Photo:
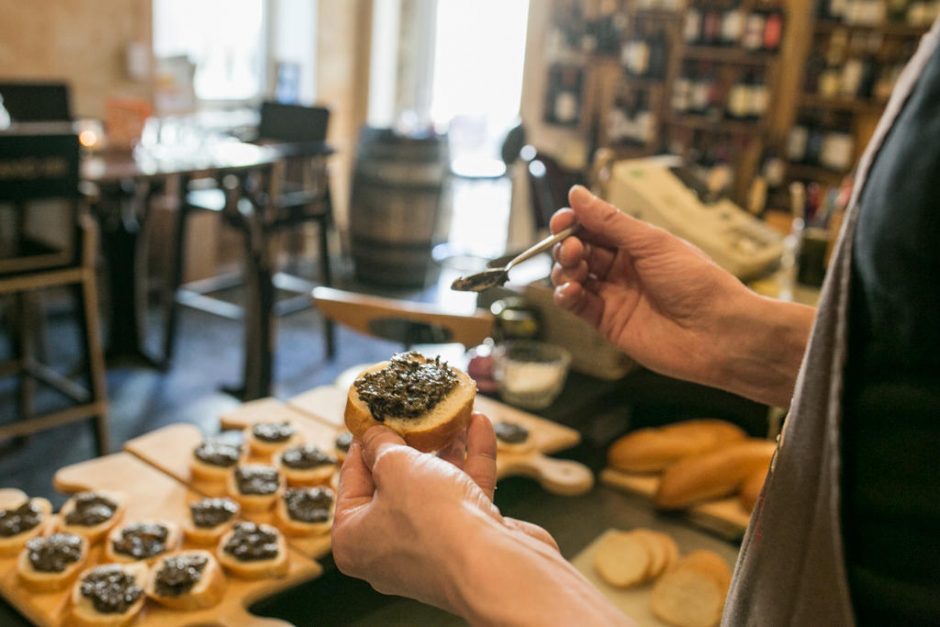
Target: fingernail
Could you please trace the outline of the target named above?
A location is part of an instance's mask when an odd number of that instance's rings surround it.
[[[585,203],[590,202],[593,198],[593,194],[585,187],[581,185],[576,185],[572,188],[570,200],[574,203]]]

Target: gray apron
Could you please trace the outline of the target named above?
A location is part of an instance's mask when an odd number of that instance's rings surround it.
[[[940,39],[940,22],[938,18],[902,74],[871,141],[862,158],[840,237],[823,287],[817,315],[796,384],[795,393],[763,493],[755,509],[740,552],[722,623],[726,625],[834,625],[851,625],[855,623],[844,564],[840,503],[840,429],[844,371],[848,339],[847,327],[853,243],[859,210],[858,201],[874,158]]]

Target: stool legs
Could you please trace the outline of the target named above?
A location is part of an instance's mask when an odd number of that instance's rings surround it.
[[[87,268],[83,280],[73,288],[75,297],[83,351],[85,356],[85,370],[86,386],[89,392],[91,402],[96,408],[93,426],[97,455],[104,455],[110,452],[106,388],[105,369],[97,311],[98,305],[93,274],[93,270]]]

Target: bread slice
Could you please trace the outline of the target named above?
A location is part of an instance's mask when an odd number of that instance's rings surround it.
[[[755,471],[769,464],[776,447],[770,440],[749,439],[709,453],[685,458],[670,466],[663,474],[654,499],[657,506],[668,509],[683,508],[699,502],[724,497],[736,492],[743,480]]]
[[[213,607],[221,601],[225,593],[226,587],[226,580],[221,567],[211,552],[204,550],[188,550],[161,557],[150,570],[146,587],[147,596],[163,606],[173,609],[189,611]],[[200,579],[187,591],[178,595],[159,594],[156,582],[164,568],[175,560],[189,557],[199,557],[207,560],[200,574]]]
[[[227,491],[228,495],[237,501],[243,512],[256,513],[265,512],[269,511],[273,507],[283,490],[284,479],[278,472],[279,482],[279,486],[275,492],[268,494],[244,494],[239,490],[234,471],[228,476]],[[278,470],[271,466],[255,464],[248,464],[238,467],[243,469],[261,468]]]
[[[331,478],[338,468],[334,457],[334,463],[323,464],[310,468],[293,468],[283,463],[283,455],[290,449],[283,449],[275,455],[275,464],[289,486],[312,486],[330,483]]]
[[[241,525],[253,525],[253,523],[237,523],[235,528],[220,539],[216,554],[219,562],[226,571],[237,577],[247,579],[259,579],[285,576],[289,570],[288,553],[287,545],[283,534],[275,527],[268,525],[255,525],[266,533],[276,534],[277,553],[274,557],[267,559],[244,561],[240,560],[225,550],[225,546],[236,533]]]
[[[534,442],[530,432],[527,437],[519,442],[510,442],[500,438],[500,431],[501,427],[511,429],[515,427],[525,428],[524,426],[508,421],[498,421],[493,424],[494,430],[497,435],[497,451],[505,453],[525,453],[534,449]]]
[[[50,526],[52,518],[52,504],[44,498],[31,498],[23,499],[17,498],[8,502],[0,503],[0,510],[11,511],[29,503],[39,511],[39,521],[36,526],[9,537],[0,537],[0,556],[14,556],[19,553],[30,539],[43,535]]]
[[[137,521],[133,523],[127,524],[112,529],[105,544],[104,551],[105,561],[116,563],[128,563],[139,562],[153,563],[162,556],[178,549],[181,543],[181,531],[179,526],[175,523],[164,521]],[[137,559],[130,555],[116,551],[114,547],[114,542],[122,537],[123,532],[132,524],[145,524],[160,525],[167,529],[168,534],[165,543],[165,549],[159,553],[145,558]]]
[[[627,472],[658,472],[684,457],[705,453],[746,438],[745,432],[733,424],[721,420],[711,419],[686,421],[658,428],[641,429],[622,437],[612,444],[608,452],[608,463],[614,468]]]
[[[287,448],[295,446],[301,443],[302,439],[301,435],[296,431],[296,427],[288,421],[280,421],[294,429],[293,435],[282,441],[268,441],[261,439],[256,436],[254,431],[255,427],[264,424],[251,425],[244,430],[244,440],[248,445],[252,455],[265,460],[270,460],[273,456]]]
[[[110,491],[98,491],[93,493],[89,492],[76,494],[65,503],[59,513],[57,530],[64,533],[73,533],[87,538],[92,545],[101,539],[115,526],[122,520],[126,507],[126,500],[121,493]],[[67,523],[67,516],[75,509],[76,501],[84,495],[92,494],[104,497],[117,505],[111,518],[94,525],[87,526]]]
[[[625,588],[641,584],[647,580],[650,572],[651,556],[646,543],[631,532],[614,532],[605,536],[597,546],[594,558],[594,567],[599,576],[612,587]]]
[[[666,555],[666,562],[661,572],[662,573],[669,571],[676,565],[679,559],[679,549],[675,540],[667,533],[647,529],[643,531],[650,536],[657,539],[664,548]]]
[[[334,453],[337,459],[339,465],[342,465],[345,461],[349,446],[348,445],[344,448],[340,446],[341,441],[348,439],[351,441],[353,435],[347,431],[342,432],[337,434],[334,443]]]
[[[644,582],[659,577],[666,569],[669,559],[669,555],[666,545],[655,535],[648,529],[639,528],[632,531],[632,534],[637,538],[645,545],[650,557],[650,562],[647,575],[644,579]]]
[[[345,411],[345,424],[353,435],[361,438],[370,427],[381,423],[401,435],[407,444],[419,450],[428,452],[441,450],[446,447],[455,436],[467,428],[470,418],[476,393],[476,384],[467,374],[456,369],[450,368],[457,376],[457,383],[449,393],[431,409],[417,417],[405,417],[385,416],[381,422],[375,418],[366,402],[361,399],[355,385],[350,386]],[[382,362],[365,370],[358,375],[357,380],[368,374],[388,368],[391,362]],[[432,361],[416,353],[410,353],[414,358],[426,363]]]
[[[656,617],[667,624],[679,627],[713,627],[719,623],[722,614],[726,593],[712,577],[693,569],[678,568],[664,574],[656,583],[651,594],[651,610]]]
[[[323,535],[329,533],[332,527],[333,519],[333,515],[335,511],[335,494],[333,490],[329,488],[323,488],[329,492],[333,500],[331,505],[328,520],[321,522],[306,522],[293,519],[290,515],[287,506],[287,491],[278,500],[275,510],[275,518],[277,526],[288,536],[306,536]]]
[[[732,575],[731,569],[727,562],[721,556],[714,552],[706,549],[699,549],[691,552],[682,558],[676,568],[682,568],[696,570],[705,574],[711,577],[726,591],[730,586]]]
[[[232,499],[219,499],[228,501],[235,507],[235,511],[229,520],[213,527],[200,527],[196,525],[191,514],[185,519],[182,525],[182,529],[185,540],[194,544],[205,546],[215,546],[218,542],[222,535],[230,531],[239,516],[241,509],[237,502]]]
[[[86,538],[73,534],[60,534],[77,538],[80,542],[80,555],[77,561],[67,564],[62,572],[47,572],[36,570],[30,560],[28,547],[22,550],[17,561],[17,574],[22,585],[31,592],[40,593],[59,591],[68,587],[87,562],[90,544]],[[36,542],[45,542],[50,536],[46,538],[36,538]]]
[[[220,466],[211,464],[203,461],[195,456],[195,449],[190,458],[190,468],[193,478],[198,480],[210,482],[225,482],[238,463],[242,463],[247,458],[247,454],[243,446],[237,463],[232,466]],[[199,444],[196,448],[206,443]]]
[[[123,627],[132,623],[140,612],[143,607],[146,597],[144,591],[146,586],[148,567],[143,563],[118,565],[108,564],[88,569],[82,572],[72,589],[71,602],[65,624],[71,627]],[[136,584],[141,590],[140,597],[135,601],[122,613],[101,613],[94,606],[92,600],[84,596],[81,592],[81,585],[84,578],[100,569],[116,569],[120,569],[134,577]]]
[[[769,462],[767,466],[756,470],[742,482],[740,489],[739,497],[742,507],[748,512],[752,512],[756,503],[760,496],[769,471]]]

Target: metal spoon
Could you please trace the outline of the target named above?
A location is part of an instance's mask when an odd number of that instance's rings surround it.
[[[508,273],[512,268],[529,259],[549,249],[555,244],[575,233],[578,229],[578,225],[574,225],[537,243],[508,262],[504,267],[488,269],[481,272],[464,277],[457,278],[451,285],[451,289],[458,291],[480,292],[490,288],[503,285],[508,279]]]

